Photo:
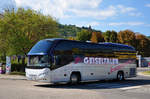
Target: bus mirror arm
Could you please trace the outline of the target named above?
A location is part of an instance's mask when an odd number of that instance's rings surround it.
[[[53,65],[58,65],[59,61],[59,57],[58,56],[54,56],[54,61]]]
[[[56,56],[54,56],[54,60],[53,65],[56,65]]]

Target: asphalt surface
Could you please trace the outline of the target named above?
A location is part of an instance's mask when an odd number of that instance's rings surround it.
[[[85,82],[78,85],[59,84],[59,85],[50,84],[42,83],[38,82],[28,81],[25,79],[18,79],[23,77],[20,76],[16,79],[11,78],[11,80],[9,77],[5,78],[6,77],[0,77],[0,99],[149,99],[150,97],[150,76],[137,75],[139,76],[132,78],[131,78],[121,82],[113,81],[103,81],[89,82]],[[137,72],[146,71],[149,69],[144,69],[144,71],[142,68],[137,70],[139,71]]]

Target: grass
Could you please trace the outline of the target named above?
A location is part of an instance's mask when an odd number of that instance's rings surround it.
[[[11,72],[10,75],[20,75],[25,76],[25,72],[19,72],[13,71],[15,72]]]
[[[150,71],[144,71],[146,72],[141,72],[146,75],[150,75]]]

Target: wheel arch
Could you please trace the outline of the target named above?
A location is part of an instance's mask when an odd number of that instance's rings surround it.
[[[121,73],[122,73],[123,77],[124,78],[121,80],[125,80],[125,75],[123,70],[119,70],[117,73],[116,79],[118,80],[118,74]]]
[[[117,73],[118,75],[119,72],[123,73],[124,76],[124,71],[123,70],[119,70]]]
[[[72,74],[76,74],[79,78],[79,81],[83,80],[82,79],[81,72],[79,71],[72,71],[70,76],[70,78]]]

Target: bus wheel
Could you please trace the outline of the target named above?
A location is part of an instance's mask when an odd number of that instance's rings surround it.
[[[119,81],[123,81],[124,79],[124,73],[121,71],[120,70],[117,74],[117,80]]]
[[[73,73],[70,78],[70,83],[73,84],[77,84],[78,83],[80,78],[79,77],[77,74]]]

